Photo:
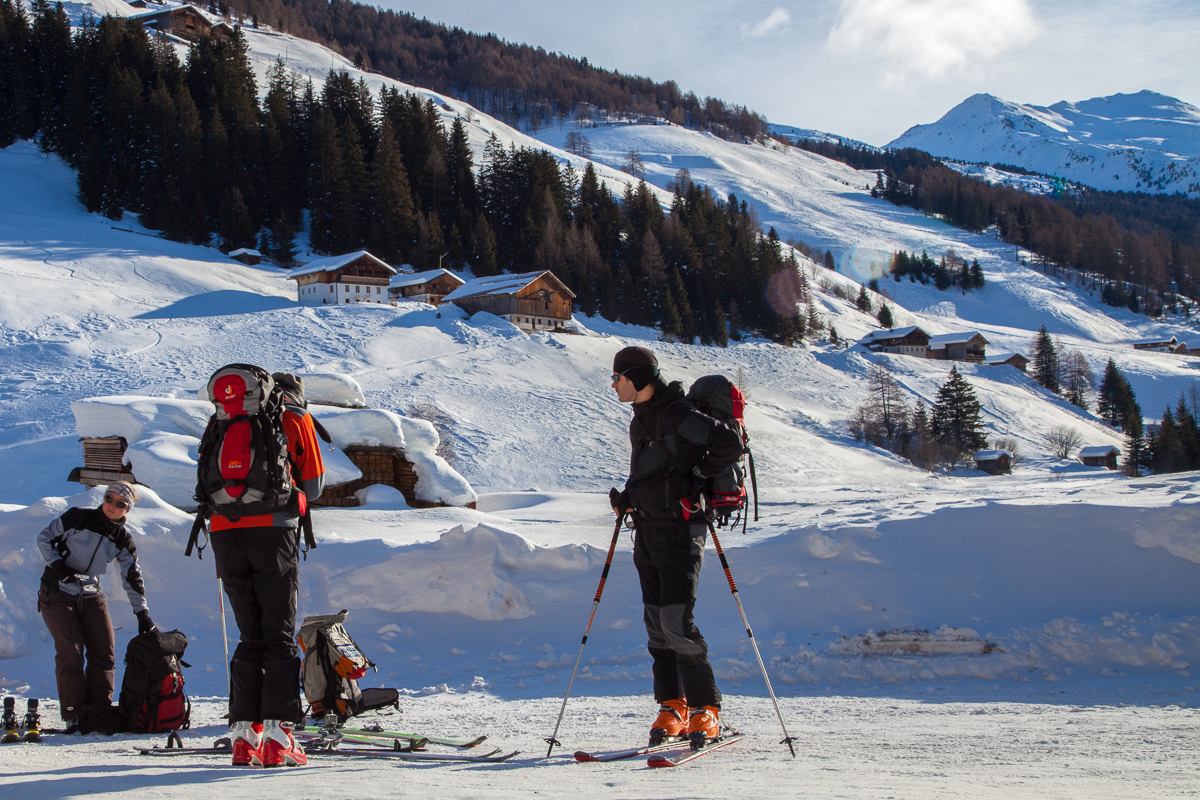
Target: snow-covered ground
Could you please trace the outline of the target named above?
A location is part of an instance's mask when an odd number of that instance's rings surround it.
[[[371,408],[403,415],[432,404],[450,417],[454,467],[478,494],[478,507],[413,510],[380,492],[365,507],[316,511],[318,547],[301,567],[301,615],[351,610],[347,625],[380,669],[363,683],[401,688],[405,727],[447,734],[483,733],[523,755],[501,767],[336,763],[321,767],[341,795],[367,797],[433,792],[450,797],[557,795],[722,797],[797,792],[853,797],[1005,796],[1148,797],[1195,794],[1200,610],[1200,493],[1194,474],[1134,479],[1053,459],[1043,438],[1055,426],[1077,427],[1089,445],[1123,444],[1119,435],[1009,368],[959,365],[983,401],[989,435],[1014,437],[1027,461],[1010,476],[931,475],[849,437],[847,421],[864,396],[869,364],[884,363],[911,395],[931,402],[950,365],[820,346],[790,350],[755,340],[720,349],[656,342],[653,331],[583,317],[588,336],[526,335],[495,319],[421,305],[302,308],[281,270],[237,264],[218,252],[144,236],[132,217],[115,226],[79,208],[70,171],[26,142],[0,151],[0,683],[4,693],[53,698],[53,648],[36,612],[37,532],[64,508],[100,499],[65,478],[82,460],[72,402],[109,395],[191,400],[216,367],[240,360],[301,373],[352,376]],[[605,496],[626,469],[628,408],[617,403],[607,382],[613,353],[631,341],[653,346],[671,378],[743,372],[763,516],[747,533],[720,532],[742,600],[801,757],[789,759],[740,617],[715,560],[704,573],[697,615],[725,691],[727,718],[750,735],[735,749],[697,764],[682,783],[631,763],[601,766],[542,759],[578,648],[614,524]],[[1133,351],[1128,342],[1165,332],[1188,338],[1193,329],[1183,318],[1155,321],[1103,306],[1086,291],[1013,262],[1010,248],[869,197],[867,175],[795,150],[737,145],[670,126],[586,130],[611,179],[629,150],[642,152],[649,179],[662,190],[682,165],[695,179],[754,204],[765,224],[841,254],[838,273],[819,271],[815,283],[868,278],[871,262],[899,248],[980,259],[989,285],[968,296],[889,280],[900,324],[920,324],[931,333],[978,329],[996,350],[1026,351],[1041,324],[1101,369],[1110,356],[1123,368],[1151,419],[1195,384],[1197,359]],[[126,748],[139,737],[92,738],[5,750],[3,792],[25,797],[152,791],[163,796],[314,793],[311,770],[274,775],[232,773],[218,761],[146,762]],[[654,713],[630,538],[623,534],[559,736],[564,751],[637,742]],[[191,519],[159,497],[152,466],[144,499],[131,515],[155,621],[189,634],[187,688],[198,698],[196,740],[215,739],[225,681],[216,580],[209,563],[181,555]],[[845,302],[821,292],[822,309],[844,338],[857,338],[875,325]],[[331,55],[291,40],[285,47],[297,68],[325,71]],[[112,575],[107,579],[120,650],[135,630]],[[269,60],[259,43],[284,39],[254,32],[255,59]],[[476,113],[480,135],[503,127]],[[549,146],[566,132],[542,131]]]

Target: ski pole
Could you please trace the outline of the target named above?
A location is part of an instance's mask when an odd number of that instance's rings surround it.
[[[544,740],[550,744],[547,753],[547,759],[551,754],[554,746],[561,744],[556,738],[579,664],[593,622],[610,569],[624,519],[624,514],[619,514],[597,591],[594,600],[593,608],[583,635],[579,651],[558,716],[552,736]]]
[[[217,565],[216,571],[218,586],[218,594],[223,637],[223,643],[225,662],[225,668],[227,676],[227,691],[231,693],[231,683],[227,628],[224,601],[223,580]]]
[[[743,608],[740,599],[727,559],[722,548],[711,520],[706,520],[716,550],[723,568],[756,657],[759,666],[763,676],[776,713],[784,733],[784,738],[780,743],[788,746],[793,758],[796,754],[793,745],[794,738],[789,735],[757,644]]]

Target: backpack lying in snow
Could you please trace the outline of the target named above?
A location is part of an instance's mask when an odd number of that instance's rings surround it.
[[[709,479],[703,491],[716,524],[721,527],[729,523],[731,518],[741,512],[744,534],[746,523],[745,513],[748,497],[745,485],[748,470],[754,497],[754,520],[758,520],[756,479],[752,454],[749,447],[749,437],[744,423],[745,397],[738,387],[723,375],[709,375],[697,379],[688,390],[685,398],[701,412],[721,422],[739,435],[743,444],[743,456],[724,472]]]
[[[304,654],[301,676],[305,696],[311,706],[309,715],[315,719],[334,714],[339,724],[363,712],[388,706],[398,706],[399,692],[394,689],[359,689],[357,682],[370,669],[376,669],[375,665],[363,654],[342,624],[348,615],[347,609],[335,615],[305,617],[296,641]]]
[[[188,643],[186,635],[178,631],[156,632],[138,634],[129,643],[125,659],[125,669],[119,699],[122,730],[127,732],[154,733],[186,729],[190,726],[190,702],[183,691],[184,683],[181,666],[190,666],[181,660]]]

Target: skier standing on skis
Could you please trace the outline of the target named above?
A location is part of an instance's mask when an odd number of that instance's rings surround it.
[[[41,531],[37,538],[38,548],[46,563],[38,596],[38,608],[55,643],[56,678],[61,715],[66,725],[74,724],[83,705],[110,707],[115,686],[115,637],[105,596],[99,582],[112,560],[119,563],[122,582],[138,622],[139,634],[156,630],[149,613],[144,584],[133,539],[125,526],[128,511],[139,498],[135,486],[120,480],[109,485],[99,508],[70,508]]]
[[[294,637],[299,585],[300,524],[309,504],[320,496],[324,487],[324,467],[313,419],[294,399],[285,399],[281,420],[293,487],[287,505],[272,513],[233,517],[212,513],[210,534],[217,570],[222,579],[241,636],[231,660],[229,717],[233,731],[233,765],[238,766],[305,765],[307,757],[291,735],[291,726],[303,718],[300,696],[300,660]],[[298,398],[304,394],[301,378],[276,372],[274,383],[290,388]],[[249,379],[244,365],[231,365],[213,376],[231,372],[238,380]]]
[[[653,658],[654,696],[661,709],[649,732],[651,745],[686,733],[695,748],[718,735],[721,697],[707,654],[707,646],[692,618],[708,525],[698,495],[707,477],[721,474],[741,456],[744,444],[735,432],[699,411],[685,399],[681,383],[662,380],[656,355],[645,347],[627,347],[615,354],[612,383],[620,403],[632,403],[630,475],[623,489],[611,489],[610,500],[617,515],[632,514],[635,528],[634,560],[641,586],[649,651]]]

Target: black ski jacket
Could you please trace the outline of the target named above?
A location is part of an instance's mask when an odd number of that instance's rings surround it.
[[[631,452],[630,471],[624,493],[626,501],[643,517],[662,519],[682,519],[682,498],[694,502],[706,478],[718,475],[734,464],[743,453],[743,444],[738,434],[717,420],[702,413],[685,399],[681,383],[677,381],[667,385],[660,382],[650,400],[633,405],[634,414],[630,427]]]

